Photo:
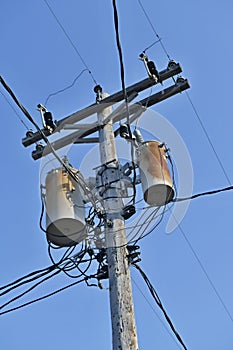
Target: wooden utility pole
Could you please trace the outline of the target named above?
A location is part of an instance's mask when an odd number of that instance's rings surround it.
[[[109,276],[109,283],[110,303],[112,327],[112,336],[113,350],[138,350],[138,345],[135,320],[134,315],[134,310],[128,257],[126,236],[124,219],[121,215],[121,210],[123,205],[119,188],[120,181],[119,176],[119,165],[116,152],[115,143],[115,139],[112,124],[112,120],[107,117],[111,114],[111,107],[106,107],[102,112],[98,113],[100,154],[100,158],[102,166],[98,172],[101,172],[102,184],[105,189],[103,199],[106,216],[105,233],[105,240],[107,248],[107,256]],[[107,97],[103,93],[103,97]],[[105,120],[109,121],[105,124]]]
[[[112,105],[125,99],[122,91],[119,91],[109,96],[101,93],[101,87],[97,85],[94,90],[97,95],[97,103],[91,105],[68,116],[56,122],[56,129],[51,128],[49,124],[44,126],[44,128],[35,132],[28,131],[22,142],[25,147],[37,143],[36,149],[32,153],[33,160],[36,160],[46,156],[50,153],[72,143],[76,144],[99,143],[100,147],[100,156],[101,164],[98,170],[97,177],[99,184],[95,186],[101,189],[104,209],[100,214],[104,216],[105,226],[105,240],[108,266],[110,301],[112,328],[112,334],[113,350],[138,350],[138,345],[135,321],[134,312],[127,246],[125,224],[122,214],[123,202],[121,196],[120,182],[121,176],[121,166],[118,161],[115,144],[115,138],[119,133],[119,129],[113,130],[113,125],[118,122],[129,117],[129,123],[133,122],[137,117],[137,113],[172,96],[182,92],[190,87],[187,79],[178,77],[175,81],[173,77],[182,71],[180,65],[171,60],[166,68],[158,73],[159,80],[151,75],[147,78],[128,87],[125,91],[130,102],[141,92],[172,77],[175,85],[167,87],[156,93],[135,103],[130,104],[127,109],[122,105],[117,107],[112,114]],[[62,130],[63,129],[75,130],[71,134],[61,137],[47,146],[39,143],[38,142],[43,139]],[[91,124],[80,124],[80,121],[96,113],[99,121]],[[96,133],[99,132],[99,137],[87,137]]]

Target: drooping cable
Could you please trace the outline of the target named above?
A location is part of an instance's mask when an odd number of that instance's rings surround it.
[[[55,264],[50,270],[45,270],[45,271],[40,273],[33,277],[26,279],[23,280],[17,283],[12,283],[12,286],[6,289],[3,287],[1,287],[5,289],[4,291],[0,293],[0,296],[7,294],[17,288],[22,286],[22,285],[30,283],[36,280],[41,278],[41,277],[45,276],[51,272],[56,268]]]
[[[36,271],[22,277],[17,280],[0,288],[4,290],[0,295],[2,296],[6,294],[11,292],[19,287],[22,287],[25,283],[30,284],[36,280],[40,279],[40,280],[21,293],[12,298],[0,306],[0,310],[4,309],[5,307],[23,297],[30,292],[46,281],[57,275],[61,272],[63,272],[69,277],[76,278],[80,278],[81,276],[85,276],[85,280],[91,278],[97,278],[93,275],[88,276],[86,273],[89,269],[94,258],[94,253],[90,254],[90,259],[83,259],[86,251],[77,253],[70,257],[71,252],[68,249],[58,263],[47,268]],[[74,276],[67,272],[75,269],[79,270],[79,274]],[[83,263],[87,263],[87,266],[83,269],[79,268],[79,265]],[[21,307],[17,307],[12,309],[15,310]],[[0,315],[5,313],[7,312],[1,312]],[[27,303],[24,305],[28,305]]]
[[[64,88],[57,91],[49,94],[46,99],[44,105],[46,107],[48,102],[50,99],[50,98],[59,94],[66,91],[74,86],[77,81],[82,75],[85,72],[89,70],[87,69],[85,69],[81,71],[75,78],[72,83]]]
[[[47,0],[44,0],[44,2],[53,16],[59,26],[67,39],[71,45],[81,61],[86,69],[87,69],[95,85],[97,85],[97,83],[92,73],[87,64],[82,56],[74,43],[71,39],[61,22],[58,18],[51,6],[48,2]]]
[[[61,272],[61,270],[57,270],[52,274],[44,278],[30,287],[25,291],[19,294],[15,297],[11,299],[5,303],[0,306],[0,310],[4,308],[10,304],[11,303],[19,299],[27,294],[37,287],[41,284],[55,276]]]
[[[13,308],[7,310],[2,312],[0,312],[0,316],[17,310],[30,305],[34,303],[45,299],[52,296],[73,286],[85,281],[87,279],[85,278],[81,279],[83,280],[79,280],[72,283],[53,292],[47,294],[43,296],[33,300],[25,303]]]
[[[7,284],[8,285],[2,286],[1,285],[0,290],[3,290],[7,288],[9,289],[9,291],[1,293],[0,296],[1,296],[9,292],[15,288],[24,284],[32,281],[35,279],[40,278],[41,275],[45,273],[48,273],[56,269],[56,267],[55,265],[51,265],[51,266],[32,272],[22,277],[21,277],[14,281]]]
[[[131,277],[133,282],[138,290],[145,300],[151,309],[163,326],[164,328],[171,338],[175,343],[179,349],[181,349],[180,348],[179,344],[178,344],[169,328],[167,328],[165,324],[161,318],[159,316],[157,312],[152,304],[147,297],[138,284],[133,277]]]
[[[141,268],[140,266],[135,263],[133,263],[132,266],[136,268],[140,273],[146,284],[153,298],[158,306],[162,312],[172,331],[175,336],[181,345],[182,345],[183,349],[187,350],[187,348],[182,339],[180,335],[175,328],[174,324],[173,323],[167,313],[162,303],[160,298],[159,298],[158,294],[153,286],[147,276]]]
[[[158,217],[160,216],[160,217],[157,223],[147,232],[146,233],[147,228],[148,230],[149,224],[147,226],[143,231],[137,239],[138,240],[134,241],[134,245],[138,243],[142,238],[144,238],[149,235],[159,226],[162,221],[164,217],[165,212],[167,211],[166,206],[164,206],[162,213],[157,216],[156,216],[151,220],[153,220]]]

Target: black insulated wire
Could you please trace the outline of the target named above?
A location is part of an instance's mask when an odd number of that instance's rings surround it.
[[[132,203],[135,204],[136,194],[136,173],[134,157],[134,149],[132,143],[132,134],[130,126],[129,114],[128,101],[127,92],[125,86],[125,75],[123,57],[119,33],[119,25],[118,12],[116,2],[116,0],[112,0],[114,15],[114,23],[116,39],[117,46],[118,50],[120,65],[120,72],[121,80],[122,90],[126,105],[127,119],[127,123],[128,127],[129,137],[131,141],[131,155],[133,167],[133,182],[132,182],[134,194],[133,195]]]
[[[75,78],[72,83],[64,88],[57,91],[49,94],[46,99],[44,105],[46,107],[48,102],[50,99],[52,97],[64,92],[73,87],[78,80],[83,74],[83,73],[88,71],[88,69],[85,69],[81,71]]]
[[[192,196],[180,198],[176,198],[171,201],[175,202],[180,202],[194,199],[200,197],[204,196],[211,195],[227,191],[233,190],[233,186],[228,186],[230,187],[227,187],[215,190],[204,192],[192,195]]]
[[[61,288],[56,290],[56,291],[49,293],[43,296],[33,300],[25,303],[13,308],[7,310],[2,312],[0,312],[0,316],[17,310],[23,308],[32,304],[50,297],[67,289],[80,283],[85,281],[86,279],[86,277],[82,279],[74,282]]]
[[[185,344],[177,330],[176,330],[174,325],[167,313],[158,294],[145,273],[141,268],[140,266],[134,263],[134,264],[131,265],[136,268],[140,273],[146,284],[153,298],[158,306],[162,312],[172,331],[178,341],[182,346],[184,350],[187,350],[187,348]]]

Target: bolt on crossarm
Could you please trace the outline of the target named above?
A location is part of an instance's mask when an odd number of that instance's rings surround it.
[[[105,238],[107,249],[107,255],[109,275],[109,283],[110,303],[112,327],[112,336],[113,350],[138,350],[138,342],[137,337],[132,294],[132,289],[130,275],[126,237],[125,224],[124,220],[120,213],[123,205],[122,200],[120,197],[118,177],[119,169],[119,165],[117,157],[112,121],[107,117],[111,114],[111,107],[106,107],[102,112],[98,113],[100,152],[100,159],[103,167],[102,171],[102,184],[105,188],[103,199],[106,214],[105,225]],[[111,179],[111,186],[109,186],[109,179]],[[107,96],[103,93],[102,98]],[[108,118],[108,123],[104,122]]]

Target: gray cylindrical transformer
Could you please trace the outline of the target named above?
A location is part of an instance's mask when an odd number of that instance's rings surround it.
[[[142,143],[139,147],[137,153],[137,161],[139,168],[142,187],[143,192],[144,196],[144,200],[150,205],[161,206],[166,204],[172,200],[174,196],[173,186],[167,162],[166,153],[164,148],[159,141],[148,141]]]
[[[49,172],[46,177],[46,225],[47,237],[49,241],[58,246],[62,247],[76,245],[86,238],[87,232],[86,233],[85,213],[85,209],[83,201],[83,197],[80,189],[80,185],[70,177],[70,175],[62,168],[56,169]]]

